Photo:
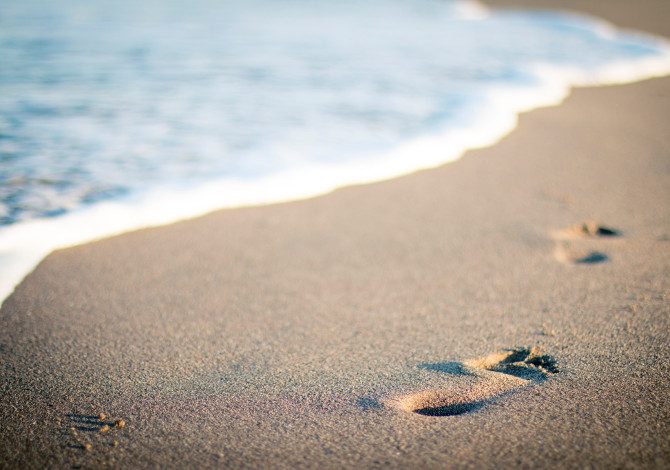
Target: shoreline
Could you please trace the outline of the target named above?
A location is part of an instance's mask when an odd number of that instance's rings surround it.
[[[347,165],[314,165],[304,168],[283,170],[278,173],[249,180],[226,178],[204,182],[193,188],[162,187],[80,208],[60,217],[29,220],[0,228],[0,259],[3,265],[3,275],[0,281],[0,306],[27,275],[51,252],[139,230],[187,221],[221,210],[280,204],[322,196],[346,187],[381,182],[429,169],[433,169],[460,159],[467,152],[492,146],[516,129],[520,115],[538,109],[560,105],[575,89],[626,84],[670,75],[670,39],[651,34],[648,38],[667,54],[656,57],[609,64],[591,73],[558,68],[545,68],[536,72],[542,84],[536,88],[489,91],[487,112],[474,119],[477,125],[446,127],[443,131],[419,136],[362,163],[354,162]],[[605,35],[614,25],[592,16],[594,22],[603,21],[602,28]],[[43,237],[44,232],[51,233],[48,238]],[[422,155],[418,159],[407,155]],[[633,35],[646,33],[631,31]]]
[[[224,210],[168,226],[146,229],[54,252],[39,264],[2,306],[0,319],[2,466],[138,466],[186,464],[210,467],[306,466],[359,467],[416,467],[621,466],[662,467],[670,463],[668,387],[669,368],[670,232],[670,146],[665,131],[670,118],[670,77],[619,86],[574,89],[562,105],[521,114],[518,127],[492,147],[470,151],[456,162],[379,183],[342,188],[324,196],[275,205]],[[535,346],[552,358],[533,362],[530,347],[521,362],[535,374],[527,383],[513,376],[496,350]],[[456,416],[421,415],[420,410],[482,402],[481,410]],[[101,434],[96,416],[102,413],[128,424]],[[578,225],[590,219],[620,233],[609,238]],[[608,6],[586,2],[606,17]]]

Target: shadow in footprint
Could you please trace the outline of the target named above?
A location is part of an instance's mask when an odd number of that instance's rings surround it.
[[[98,432],[102,426],[107,423],[100,420],[99,416],[70,413],[65,415],[68,419],[70,423],[77,431],[88,432]]]
[[[596,264],[605,262],[609,260],[608,256],[606,254],[599,252],[592,252],[587,255],[582,257],[578,257],[573,260],[574,263],[579,264]]]
[[[357,400],[356,404],[359,408],[364,411],[378,410],[383,407],[381,403],[377,399],[369,397],[362,397]]]
[[[595,238],[606,238],[619,237],[623,235],[622,231],[617,229],[596,223],[597,222],[589,221],[554,232],[554,238],[559,239]]]
[[[591,265],[603,263],[609,261],[609,256],[602,252],[598,251],[586,251],[572,248],[567,241],[557,245],[554,252],[554,255],[557,260],[565,264],[574,265]]]
[[[581,225],[581,233],[585,236],[608,237],[617,237],[622,235],[621,231],[616,229],[598,224],[594,222],[586,222]]]
[[[455,416],[476,411],[482,408],[486,404],[485,400],[467,403],[461,403],[437,407],[430,407],[413,410],[413,412],[424,416],[442,417],[440,416]]]
[[[466,368],[463,363],[457,362],[442,362],[440,363],[423,363],[418,365],[419,368],[428,370],[436,372],[440,372],[452,375],[459,375],[470,376],[474,375],[471,371]]]

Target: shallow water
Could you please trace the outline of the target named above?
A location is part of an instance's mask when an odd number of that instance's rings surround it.
[[[535,70],[538,64],[574,67],[589,73],[610,62],[660,55],[658,45],[639,38],[603,35],[601,29],[579,18],[537,13],[485,13],[462,3],[429,0],[305,1],[256,1],[246,2],[197,0],[190,2],[111,2],[14,0],[4,4],[0,25],[0,153],[0,223],[10,224],[31,218],[58,215],[81,206],[157,187],[192,187],[204,181],[231,176],[248,179],[315,164],[338,165],[353,161],[384,161],[380,156],[414,138],[463,126],[475,126],[488,105],[486,93],[504,86],[534,92],[543,86]]]

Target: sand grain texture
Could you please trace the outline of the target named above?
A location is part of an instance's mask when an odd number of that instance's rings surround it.
[[[561,107],[536,110],[521,117],[519,128],[493,148],[470,152],[461,161],[387,182],[343,189],[316,199],[265,207],[228,210],[170,226],[140,231],[52,253],[21,284],[0,310],[0,467],[92,466],[315,467],[626,467],[670,467],[670,209],[670,78],[623,86],[576,90]],[[480,390],[482,377],[433,365],[459,363],[509,347],[537,346],[557,360],[559,372],[456,416],[426,416],[385,405],[385,399],[432,390]],[[554,232],[592,219],[622,231],[617,240],[580,240],[607,254],[606,263],[565,264],[556,260]],[[667,2],[648,2],[652,20],[667,13]],[[606,16],[609,2],[584,2]],[[632,2],[611,2],[613,8],[636,9]],[[635,26],[670,35],[643,21]]]

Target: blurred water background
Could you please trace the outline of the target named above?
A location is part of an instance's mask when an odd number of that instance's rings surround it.
[[[470,3],[442,0],[253,0],[241,2],[224,0],[161,1],[5,0],[0,13],[0,225],[13,224],[33,218],[58,216],[81,207],[155,188],[186,188],[225,177],[250,180],[289,169],[344,165],[353,161],[384,165],[384,155],[411,140],[456,128],[484,126],[491,93],[502,90],[541,94],[545,85],[537,66],[567,67],[593,73],[607,64],[663,54],[656,43],[637,37],[608,34],[598,25],[576,17],[526,12],[491,13]]]

